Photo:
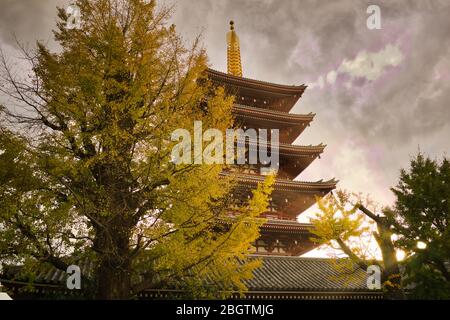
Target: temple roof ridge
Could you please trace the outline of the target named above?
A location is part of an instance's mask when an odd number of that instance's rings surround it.
[[[340,181],[335,179],[337,178],[333,177],[333,178],[326,180],[322,179],[315,181],[311,181],[297,180],[293,180],[291,181],[296,181],[304,183],[315,184],[336,184]]]
[[[335,261],[340,259],[343,260],[346,258],[337,258],[339,259],[334,258],[316,257],[312,257],[292,256],[284,256],[272,255],[257,253],[252,253],[251,256],[254,257],[261,257],[273,259],[278,259],[282,260],[287,259],[298,259],[303,260],[322,261]]]
[[[310,144],[311,145],[301,145],[291,144],[279,142],[280,149],[283,149],[293,151],[298,151],[312,153],[323,153],[324,149],[325,149],[326,145],[322,144],[323,143],[314,146]],[[253,139],[249,139],[248,142],[252,145],[270,145],[270,143],[268,142],[261,142]]]
[[[301,223],[296,220],[278,219],[276,219],[266,218],[267,221],[266,224],[283,224],[296,226],[300,227],[311,228],[313,227],[313,224],[309,223]]]
[[[302,94],[308,86],[304,84],[298,85],[287,85],[275,83],[243,77],[241,77],[230,74],[216,70],[211,68],[207,68],[206,71],[207,73],[216,75],[227,79],[234,80],[240,82],[245,82],[257,85],[272,87],[276,89],[293,91],[291,92],[294,93],[297,91]]]
[[[292,113],[276,110],[274,110],[251,106],[240,103],[235,103],[233,107],[233,108],[237,109],[241,109],[246,111],[251,112],[262,114],[266,114],[275,116],[280,117],[284,117],[292,119],[298,118],[302,119],[307,118],[312,120],[316,115],[316,113],[310,112],[306,114],[300,114]]]
[[[339,181],[334,178],[325,181],[308,181],[292,180],[280,178],[276,178],[275,185],[298,186],[303,186],[307,188],[309,187],[330,188],[334,189],[336,185]],[[235,175],[238,180],[252,182],[261,182],[265,180],[265,176],[245,173],[240,173]],[[229,176],[233,174],[227,172],[223,172],[221,175]]]

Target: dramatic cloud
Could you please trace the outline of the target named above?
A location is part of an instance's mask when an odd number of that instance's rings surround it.
[[[321,159],[314,162],[299,178],[305,180],[327,179],[334,176],[341,181],[338,186],[369,193],[382,204],[392,204],[393,197],[388,188],[396,184],[400,168],[408,166],[410,157],[420,149],[433,157],[438,158],[450,150],[450,36],[450,2],[445,0],[426,1],[378,1],[246,0],[220,0],[166,0],[164,4],[175,4],[173,20],[187,43],[200,33],[212,67],[222,71],[226,70],[226,35],[229,20],[234,20],[240,38],[244,76],[269,81],[287,84],[306,84],[310,86],[291,113],[317,113],[315,120],[296,142],[300,144],[317,144],[322,142],[328,145]],[[56,20],[56,5],[62,6],[69,1],[45,0],[3,0],[0,12],[0,39],[2,47],[14,44],[13,34],[23,41],[32,43],[36,40],[50,41],[52,29]],[[381,7],[382,25],[380,30],[370,30],[366,28],[367,8],[372,3]]]
[[[328,73],[326,78],[328,83],[330,84],[334,84],[336,80],[337,76],[337,72],[333,70]]]
[[[355,59],[351,60],[344,60],[338,70],[341,73],[346,73],[353,77],[363,77],[371,81],[379,78],[386,67],[399,65],[403,58],[403,56],[398,47],[388,44],[385,48],[378,52],[373,53],[369,53],[364,50],[357,55]],[[336,77],[334,74],[334,80]]]
[[[178,2],[174,20],[179,29],[185,32],[187,40],[199,31],[203,30],[203,38],[213,68],[226,70],[225,36],[229,20],[233,19],[240,37],[244,76],[269,81],[291,84],[306,83],[309,87],[302,98],[291,112],[300,113],[317,112],[315,120],[295,143],[302,144],[315,144],[323,142],[328,145],[322,158],[314,162],[299,178],[305,180],[326,179],[334,176],[341,181],[339,187],[369,193],[382,204],[392,204],[393,198],[389,188],[397,183],[400,168],[408,166],[410,158],[420,149],[436,159],[450,150],[450,80],[450,39],[447,34],[450,29],[450,3],[443,1],[424,2],[420,1],[316,1],[219,1],[206,1]],[[369,4],[377,4],[381,7],[382,23],[381,30],[370,30],[366,28],[367,8]]]
[[[348,89],[352,87],[352,80],[355,79],[357,85],[365,82],[365,80],[372,81],[377,79],[384,73],[385,69],[391,66],[394,67],[399,65],[403,59],[403,55],[397,46],[388,44],[385,48],[377,52],[368,52],[364,50],[358,53],[354,59],[350,60],[345,59],[338,68],[327,73],[325,78],[321,75],[316,82],[309,85],[310,88],[318,87],[323,89],[326,80],[327,83],[331,85],[335,83],[338,75],[347,75],[351,78],[345,84]]]

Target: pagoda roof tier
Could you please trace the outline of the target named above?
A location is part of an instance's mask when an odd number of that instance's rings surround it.
[[[244,86],[262,88],[268,92],[279,93],[288,95],[292,95],[299,94],[303,93],[306,87],[305,85],[287,85],[279,84],[258,80],[237,76],[208,68],[207,71],[208,76],[213,80],[223,80],[224,83],[231,84],[238,84]]]
[[[304,123],[308,123],[312,121],[316,114],[312,113],[306,114],[296,114],[279,111],[248,106],[237,103],[233,107],[233,112],[240,115],[246,116],[257,119],[268,120],[274,122],[280,122],[286,125],[292,124],[293,125],[298,125]]]
[[[279,152],[280,156],[282,155],[290,157],[301,157],[305,156],[318,155],[322,153],[326,146],[327,145],[321,144],[315,146],[311,145],[304,146],[300,145],[296,145],[281,143],[279,143]],[[270,150],[271,143],[265,143],[253,140],[248,140],[248,145],[249,143],[250,148],[258,148],[258,146],[266,146]]]
[[[316,198],[324,196],[331,191],[336,188],[337,181],[335,179],[324,181],[308,182],[284,179],[276,179],[274,185],[274,189],[271,196],[273,204],[277,209],[279,211],[290,217],[294,218],[316,203]],[[260,183],[264,182],[265,177],[261,175],[235,173],[233,172],[222,172],[221,175],[226,176],[232,176],[236,178],[238,182],[235,192],[243,199],[247,198],[251,196],[251,191]]]
[[[321,180],[313,182],[283,179],[276,179],[275,185],[275,189],[279,190],[290,191],[310,191],[312,192],[316,191],[320,192],[329,191],[335,189],[336,185],[339,181],[334,179],[335,178],[325,181]],[[221,175],[228,176],[233,175],[237,176],[239,181],[245,184],[251,184],[249,185],[260,183],[265,181],[265,176],[261,175],[245,174],[235,174],[226,172],[222,172]]]
[[[318,157],[322,154],[326,145],[321,144],[316,146],[308,145],[310,146],[303,146],[280,143],[279,146],[279,163],[280,173],[282,173],[282,177],[292,179],[299,175],[302,172]],[[253,140],[248,141],[250,149],[256,149],[258,152],[258,146],[267,145]],[[268,150],[270,150],[270,146],[267,146]]]
[[[261,227],[261,231],[276,232],[286,234],[295,233],[295,234],[299,233],[303,234],[312,235],[310,231],[313,227],[313,225],[308,223],[300,223],[295,220],[275,219],[267,219],[267,222]]]
[[[307,86],[305,85],[284,85],[246,78],[225,73],[211,69],[206,70],[209,79],[216,84],[224,87],[229,94],[236,96],[236,102],[242,104],[250,106],[264,106],[265,108],[287,112],[291,109],[302,95]]]
[[[313,113],[305,114],[292,114],[284,112],[247,106],[238,104],[235,104],[233,108],[233,113],[239,125],[249,128],[261,129],[265,129],[269,130],[274,129],[278,129],[280,134],[280,141],[290,144],[302,133],[307,126],[309,126],[315,116]]]
[[[313,225],[309,223],[300,223],[296,220],[278,219],[274,219],[261,217],[267,221],[261,226],[261,231],[274,232],[286,234],[302,234],[312,236],[311,230],[313,227]],[[222,223],[228,225],[234,220],[223,220]],[[231,213],[231,217],[233,217],[235,213]],[[240,214],[237,211],[236,214]]]

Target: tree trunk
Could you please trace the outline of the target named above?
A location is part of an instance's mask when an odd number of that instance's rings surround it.
[[[382,274],[382,280],[384,295],[385,299],[405,299],[403,288],[402,288],[400,268],[396,256],[396,251],[391,237],[392,237],[391,225],[386,217],[378,216],[364,206],[359,203],[358,207],[361,211],[375,222],[377,226],[378,232],[373,234],[381,251],[383,260],[384,268]]]
[[[384,265],[384,269],[382,275],[382,280],[384,293],[384,297],[391,300],[406,299],[402,288],[400,268],[397,260],[395,248],[391,239],[392,233],[388,224],[383,221],[377,221],[378,234],[374,234],[382,254]]]
[[[131,295],[131,257],[129,246],[130,230],[122,224],[118,227],[109,227],[106,229],[102,228],[97,234],[95,244],[98,253],[99,263],[96,272],[97,287],[96,294],[97,299],[117,300],[118,299],[129,299]]]
[[[115,263],[111,261],[103,261],[100,265],[98,269],[97,276],[98,278],[97,299],[108,300],[116,300],[129,299],[131,294],[131,275],[129,266],[126,266],[121,263]]]

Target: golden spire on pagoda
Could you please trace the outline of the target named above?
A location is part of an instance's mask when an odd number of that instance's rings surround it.
[[[240,54],[239,38],[234,30],[234,22],[230,20],[230,30],[227,34],[227,70],[228,74],[231,74],[237,76],[242,77],[242,70]]]

